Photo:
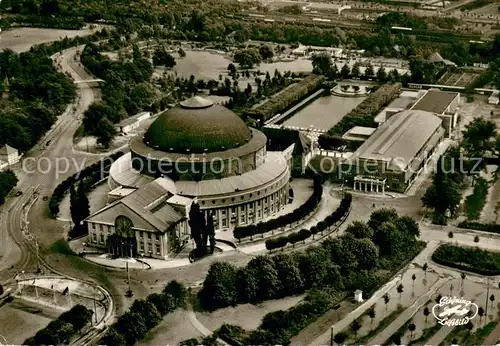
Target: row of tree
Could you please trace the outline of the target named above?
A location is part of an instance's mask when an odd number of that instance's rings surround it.
[[[352,201],[352,195],[346,194],[341,201],[339,207],[326,217],[324,221],[320,221],[309,229],[302,229],[298,232],[294,232],[286,236],[279,237],[266,240],[265,244],[267,249],[271,251],[274,249],[283,248],[289,243],[293,246],[300,241],[304,241],[312,236],[314,238],[315,234],[322,233],[327,229],[329,229],[344,218],[349,212]]]
[[[345,79],[350,78],[375,79],[382,83],[388,82],[393,83],[401,81],[406,81],[411,78],[407,75],[400,75],[397,69],[393,69],[388,72],[382,65],[375,71],[374,67],[369,63],[363,67],[365,67],[364,73],[361,73],[360,68],[362,66],[359,62],[355,62],[351,68],[346,62],[339,71],[336,64],[333,61],[331,57],[328,53],[320,53],[314,55],[312,61],[313,69],[313,73],[323,75],[332,80],[339,78]]]
[[[0,172],[0,205],[4,203],[6,197],[10,192],[17,184],[18,180],[14,172],[10,170],[5,170],[7,171]]]
[[[181,284],[175,281],[170,281],[161,293],[155,293],[151,294],[145,299],[141,299],[135,300],[127,312],[120,316],[117,321],[113,325],[109,327],[106,333],[99,342],[100,345],[105,345],[122,346],[133,345],[144,338],[148,332],[160,322],[164,316],[174,311],[179,308],[185,307],[188,293],[185,287]]]
[[[76,173],[67,178],[56,187],[49,201],[49,210],[54,217],[58,215],[59,211],[59,205],[67,191],[72,188],[74,189],[74,185],[78,183],[81,185],[82,191],[89,191],[90,186],[103,179],[109,174],[109,169],[112,163],[122,156],[123,152],[120,151],[108,156]]]
[[[311,289],[320,289],[324,292],[336,292],[340,294],[351,294],[352,290],[360,289],[369,296],[385,279],[379,275],[381,270],[386,270],[389,276],[393,275],[400,267],[421,250],[422,246],[417,240],[419,233],[418,224],[408,216],[399,217],[394,210],[383,209],[373,212],[368,223],[355,222],[346,229],[346,234],[338,238],[325,240],[320,246],[308,249],[308,251],[255,257],[243,269],[226,262],[217,262],[211,265],[199,295],[200,305],[206,309],[213,310],[241,303],[251,303],[298,294]],[[297,327],[298,321],[305,320],[311,322],[310,316],[319,317],[300,304],[288,311],[276,311],[265,316],[260,327],[255,331],[243,333],[243,344],[288,344],[290,338],[306,326]],[[294,319],[286,317],[292,310]]]
[[[290,213],[278,217],[265,222],[260,222],[257,224],[252,224],[245,226],[238,226],[233,231],[233,236],[240,241],[244,238],[248,237],[252,237],[255,235],[262,234],[281,228],[299,221],[311,213],[317,206],[320,202],[323,190],[323,189],[320,177],[315,177],[314,181],[313,192],[306,202]]]
[[[44,328],[38,331],[35,336],[29,338],[22,343],[25,345],[58,345],[69,344],[71,339],[85,327],[91,320],[93,316],[93,312],[81,304],[76,305],[68,311],[62,314],[55,320],[51,322]]]

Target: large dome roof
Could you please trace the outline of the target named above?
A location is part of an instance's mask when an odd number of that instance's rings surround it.
[[[145,142],[149,147],[167,152],[187,152],[198,153],[222,151],[241,146],[250,140],[252,136],[251,131],[239,117],[227,108],[214,104],[209,100],[197,96],[181,102],[179,106],[170,109],[162,113],[151,125],[144,137]]]

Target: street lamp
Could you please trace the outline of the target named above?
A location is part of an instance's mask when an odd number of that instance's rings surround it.
[[[128,289],[126,293],[126,297],[132,297],[133,295],[133,293],[131,289],[130,282],[130,274],[128,260],[126,260],[126,265],[127,275]],[[127,245],[129,246],[130,250],[130,255],[132,252],[132,244]]]

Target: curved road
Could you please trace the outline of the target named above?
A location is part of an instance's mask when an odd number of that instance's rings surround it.
[[[79,126],[82,115],[95,98],[96,92],[91,89],[87,83],[79,83],[78,88],[78,95],[74,104],[70,105],[44,137],[24,158],[23,163],[13,169],[18,177],[19,181],[17,189],[24,192],[22,196],[8,198],[6,204],[1,208],[0,217],[0,281],[6,281],[13,278],[22,271],[36,271],[36,249],[34,241],[23,235],[23,230],[25,226],[23,221],[24,215],[23,209],[36,195],[43,196],[50,196],[57,184],[71,174],[81,168],[83,163],[90,164],[86,161],[96,161],[99,157],[73,152],[73,134]],[[75,61],[75,54],[80,47],[74,47],[54,55],[53,59],[60,64],[62,72],[68,73],[76,80],[86,80],[91,78]],[[61,168],[67,170],[63,160],[68,160],[71,164],[67,172],[59,174],[55,163],[59,162]],[[43,259],[41,259],[41,266],[49,271],[53,271]],[[34,203],[42,203],[42,198],[38,198]]]

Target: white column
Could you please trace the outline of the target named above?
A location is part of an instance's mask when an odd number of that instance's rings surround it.
[[[373,192],[373,181],[371,181],[370,188],[370,192]]]
[[[364,191],[367,192],[368,188],[367,187],[368,185],[365,181],[364,184],[364,188],[365,186]]]

